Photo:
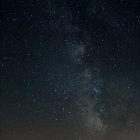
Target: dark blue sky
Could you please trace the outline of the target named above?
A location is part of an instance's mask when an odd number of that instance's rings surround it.
[[[140,2],[135,0],[125,1],[127,0],[80,0],[45,0],[3,0],[0,5],[2,14],[0,23],[1,27],[0,67],[0,138],[3,140],[17,140],[21,139],[40,140],[90,140],[94,138],[97,140],[137,140],[140,138],[139,134],[140,130],[140,86],[139,88],[140,79]]]

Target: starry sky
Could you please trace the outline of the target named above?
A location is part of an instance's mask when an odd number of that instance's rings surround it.
[[[140,0],[2,0],[0,3],[1,16],[0,21],[1,37],[0,41],[1,45],[0,50],[0,139],[3,140],[92,140],[136,140],[140,139],[140,51]]]

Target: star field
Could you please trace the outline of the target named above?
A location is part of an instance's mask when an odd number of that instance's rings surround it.
[[[1,19],[1,36],[0,59],[0,139],[3,140],[85,140],[140,140],[140,85],[140,14],[140,2],[136,0],[132,0],[128,1],[124,0],[76,0],[63,0],[59,1],[55,0],[32,0],[28,1],[24,0],[3,0],[0,5],[2,14]]]

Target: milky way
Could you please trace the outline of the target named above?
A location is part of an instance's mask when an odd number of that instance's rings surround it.
[[[0,139],[5,140],[73,140],[136,140],[140,139],[140,89],[139,87],[140,77],[139,73],[140,69],[140,9],[139,11],[140,3],[137,1],[127,1],[123,0],[119,1],[99,0],[80,0],[82,1],[68,0],[58,1],[54,0],[42,1],[38,0],[34,1],[17,1],[3,0],[1,5],[2,17],[2,32],[0,58],[0,127]]]

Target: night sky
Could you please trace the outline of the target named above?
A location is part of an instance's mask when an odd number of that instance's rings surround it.
[[[0,24],[1,34],[0,45],[0,140],[140,140],[140,0],[2,0],[0,3],[0,9],[1,13]]]

